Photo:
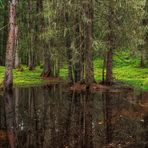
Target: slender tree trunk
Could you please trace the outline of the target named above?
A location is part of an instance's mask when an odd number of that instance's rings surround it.
[[[107,52],[107,56],[106,67],[106,82],[107,84],[111,84],[113,80],[113,74],[112,70],[113,64],[113,53],[112,49],[108,49],[110,50]]]
[[[145,51],[146,63],[147,68],[148,66],[148,31],[146,31],[145,36]],[[145,12],[146,16],[147,16],[148,16],[148,0],[146,0],[145,7]],[[143,23],[144,26],[148,26],[148,17],[144,18]]]
[[[44,43],[44,44],[40,42],[42,46],[44,51],[44,55],[43,56],[44,60],[43,71],[41,75],[42,77],[46,77],[46,78],[51,76],[52,73],[51,62],[49,51],[49,45],[46,43]],[[44,35],[45,31],[44,33],[45,24],[44,15],[42,14],[43,12],[43,0],[38,0],[37,3],[37,9],[38,13],[41,13],[40,17],[39,21],[40,19],[41,24],[40,29],[42,34],[43,33]],[[45,39],[43,36],[43,40]]]
[[[105,73],[106,61],[106,51],[104,55],[103,61],[102,74],[102,82],[104,85],[105,79]]]
[[[11,4],[10,2],[9,17],[9,25],[8,38],[7,42],[6,55],[6,68],[5,75],[4,86],[6,90],[12,89],[13,83],[13,71],[12,73],[13,68],[14,54],[15,38],[15,33],[16,17],[16,0],[12,0]]]
[[[45,48],[44,51],[44,62],[43,71],[41,75],[43,77],[50,77],[51,75],[51,70],[50,59],[48,51],[48,48]]]
[[[74,83],[73,73],[73,69],[72,56],[73,52],[72,54],[71,43],[71,37],[70,32],[68,32],[66,37],[66,41],[67,55],[68,69],[68,75],[69,83],[72,84]],[[69,26],[68,25],[69,21],[69,17],[70,17],[68,13],[69,12],[65,12],[65,22],[67,29]]]
[[[146,44],[145,48],[146,47],[145,51],[146,49],[146,63],[148,68],[148,31],[146,34],[146,39],[145,40]]]
[[[113,20],[114,10],[113,6],[112,1],[109,1],[109,6],[108,10],[109,12],[107,20],[108,18],[108,31],[109,29],[108,38],[108,48],[109,48],[107,53],[106,66],[106,84],[111,85],[113,81],[113,54],[114,44],[114,40],[113,25]]]
[[[20,61],[19,56],[18,49],[16,49],[15,54],[15,68],[18,68],[20,65]]]
[[[7,55],[5,55],[6,51],[7,42],[8,34],[8,25],[7,27],[8,23],[8,18],[9,20],[8,15],[8,10],[9,12],[8,7],[8,1],[6,1],[4,2],[5,8],[5,10],[6,12],[4,16],[4,21],[3,26],[5,26],[5,27],[3,31],[3,45],[2,43],[3,47],[2,45],[1,57],[1,61],[2,63],[0,64],[5,65],[5,61],[6,63],[5,58],[2,58]]]
[[[75,23],[74,21],[75,25],[74,24],[75,28],[74,26],[75,38],[75,47],[77,51],[76,56],[76,60],[74,66],[74,81],[75,83],[80,82],[81,78],[81,48],[80,44],[81,45],[80,30],[80,14],[79,16],[78,11],[75,16]]]
[[[28,46],[28,64],[29,70],[33,70],[34,68],[34,55],[33,46],[32,42],[33,42],[32,24],[33,18],[31,18],[32,8],[32,0],[28,0],[28,10],[29,8],[28,14],[29,12],[28,17],[28,35],[29,39]]]
[[[19,56],[18,45],[18,26],[16,26],[15,29],[15,45],[16,49],[15,47],[15,52],[14,65],[15,68],[18,68],[20,64]]]
[[[67,46],[67,51],[68,65],[68,74],[69,82],[72,83],[74,82],[73,77],[73,71],[72,58],[72,50],[71,50],[69,45],[68,44],[70,43],[67,38],[67,43],[68,41]]]
[[[144,67],[145,66],[144,59],[144,52],[142,48],[141,54],[140,65],[140,67]]]
[[[3,38],[1,38],[0,41],[0,66],[4,65],[3,64],[3,57],[2,59],[3,55],[3,45],[2,47]],[[3,32],[0,32],[0,36],[3,36]]]
[[[85,14],[87,19],[89,20],[86,25],[86,81],[87,85],[91,85],[89,84],[93,83],[94,79],[93,64],[93,49],[92,45],[93,39],[93,2],[92,0],[88,0],[87,4],[86,2],[85,10]]]

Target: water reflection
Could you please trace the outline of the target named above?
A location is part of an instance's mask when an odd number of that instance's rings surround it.
[[[131,147],[144,148],[148,146],[148,116],[145,105],[148,102],[145,102],[147,95],[139,93],[138,94],[131,92],[98,92],[93,94],[89,92],[83,93],[68,92],[64,90],[62,85],[52,85],[52,86],[21,88],[15,88],[13,92],[7,92],[4,96],[0,98],[0,147],[5,148],[9,147],[12,148],[93,148],[126,147]]]

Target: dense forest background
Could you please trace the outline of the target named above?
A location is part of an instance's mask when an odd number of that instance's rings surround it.
[[[129,72],[133,73],[135,72],[129,70],[133,67],[143,68],[147,70],[148,64],[148,0],[70,0],[11,0],[12,1],[5,0],[0,0],[0,65],[6,67],[5,79],[5,83],[6,88],[12,86],[13,82],[12,73],[13,68],[15,68],[23,71],[23,66],[26,65],[30,71],[35,70],[39,65],[42,70],[41,76],[46,78],[54,76],[57,77],[61,74],[61,69],[64,68],[67,72],[67,76],[70,83],[83,82],[89,85],[95,81],[96,75],[101,74],[101,82],[107,84],[112,84],[115,78],[113,70],[114,67],[119,67],[121,72],[124,65],[131,65],[125,71],[123,68],[123,73]],[[143,77],[146,72],[139,77]]]

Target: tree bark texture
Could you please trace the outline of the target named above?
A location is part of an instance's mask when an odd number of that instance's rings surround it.
[[[13,83],[13,71],[12,73],[13,67],[14,55],[15,39],[15,34],[16,18],[16,0],[12,0],[11,4],[10,2],[9,15],[9,25],[8,38],[7,42],[6,55],[6,68],[5,75],[4,86],[6,90],[12,89]]]
[[[88,2],[86,4],[85,9],[85,13],[86,17],[88,20],[88,22],[86,24],[86,73],[85,71],[86,75],[86,82],[89,86],[94,80],[94,78],[93,74],[94,76],[93,65],[93,49],[92,45],[93,41],[93,2],[92,0],[88,0]]]

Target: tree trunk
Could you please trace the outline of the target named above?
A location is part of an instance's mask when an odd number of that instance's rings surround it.
[[[33,42],[32,24],[33,18],[31,18],[32,8],[32,1],[30,0],[28,0],[28,10],[29,8],[28,14],[29,12],[28,17],[28,35],[29,39],[28,46],[28,64],[29,70],[34,70],[34,55],[33,46],[32,42]]]
[[[108,53],[107,51],[107,55],[106,68],[106,84],[110,84],[109,85],[112,83],[113,79],[113,74],[112,70],[113,64],[112,65],[113,61],[113,54],[112,49],[109,49]]]
[[[141,53],[140,66],[140,67],[144,67],[145,66],[144,59],[144,52],[142,48]]]
[[[9,20],[8,15],[8,10],[9,12],[8,7],[8,1],[6,1],[4,2],[6,14],[4,16],[4,21],[3,26],[5,26],[4,30],[3,31],[3,44],[1,54],[1,65],[3,65],[4,67],[6,60],[5,62],[5,58],[2,57],[6,56],[6,48],[7,44],[8,32],[8,28],[7,23],[8,25],[8,18]]]
[[[73,52],[72,54],[71,43],[71,37],[70,32],[68,32],[66,37],[66,41],[65,45],[67,49],[67,56],[68,70],[68,80],[70,84],[73,84],[74,82],[73,73],[72,56]],[[70,17],[68,12],[65,12],[65,22],[67,29],[69,26],[68,27],[69,19]]]
[[[107,85],[111,85],[113,81],[113,49],[115,48],[114,45],[115,40],[114,37],[114,31],[113,33],[114,28],[113,27],[114,9],[112,2],[113,1],[109,1],[109,6],[108,10],[109,12],[107,20],[108,20],[108,29],[109,33],[108,34],[108,38],[107,36],[108,40],[107,39],[108,43],[108,48],[109,48],[107,53],[106,66],[106,83]]]
[[[48,48],[46,49],[44,49],[44,62],[43,71],[41,75],[42,77],[46,77],[46,78],[51,76],[51,71],[50,58],[48,52]]]
[[[43,49],[44,49],[44,58],[43,56],[44,60],[43,71],[41,75],[41,76],[46,78],[51,76],[52,72],[54,72],[52,69],[51,64],[51,60],[49,50],[49,45],[46,43],[41,42],[43,40],[40,40],[40,44],[41,44]],[[45,22],[43,12],[43,0],[38,0],[37,3],[37,13],[41,14],[40,15],[40,16],[39,20],[41,24],[40,27],[41,33],[43,33],[44,35],[45,31],[44,33],[45,29],[44,31],[45,27]],[[44,40],[45,40],[45,37],[41,38]]]
[[[70,83],[73,83],[75,81],[73,80],[72,50],[70,49],[70,46],[68,45],[69,44],[69,41],[67,41],[68,43],[67,43],[67,58],[68,58],[68,78]],[[68,39],[67,39],[68,40]]]
[[[14,65],[15,68],[18,68],[20,64],[19,56],[18,45],[18,26],[16,26],[15,29],[15,45],[16,49],[15,47],[15,52]]]
[[[73,23],[75,23],[74,27],[75,37],[75,47],[77,51],[76,56],[76,60],[74,66],[73,65],[74,71],[73,71],[74,73],[74,81],[75,83],[80,82],[81,78],[81,48],[80,44],[81,45],[80,30],[80,18],[79,14],[76,13],[75,18],[75,22]]]
[[[81,78],[81,65],[80,61],[76,63],[75,62],[74,69],[74,79],[75,77],[74,81],[75,79],[75,83],[80,82]]]
[[[106,61],[106,51],[103,56],[105,57],[103,57],[103,61],[102,74],[102,82],[104,85],[105,79],[105,73]]]
[[[6,68],[5,75],[4,86],[6,90],[12,89],[13,83],[13,71],[12,73],[13,68],[14,54],[15,38],[15,33],[16,17],[16,0],[12,0],[11,4],[10,2],[9,17],[9,25],[10,23],[8,34],[7,46],[6,51]]]
[[[89,20],[86,25],[86,73],[85,71],[86,75],[86,81],[87,85],[91,85],[89,84],[93,83],[94,79],[93,63],[93,49],[92,45],[93,39],[93,2],[92,0],[88,0],[87,4],[86,2],[85,10],[85,14],[87,19]]]
[[[18,49],[16,49],[15,54],[15,68],[18,68],[20,65],[20,61],[19,56]]]

